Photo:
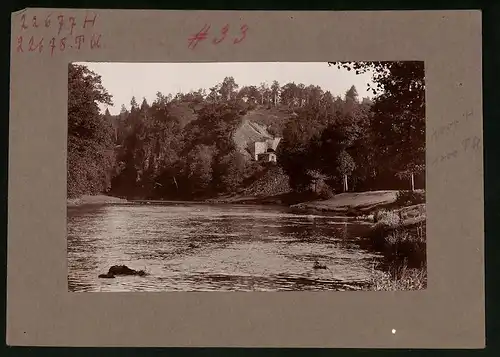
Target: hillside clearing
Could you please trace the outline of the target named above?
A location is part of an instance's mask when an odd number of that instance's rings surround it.
[[[271,108],[259,107],[253,110],[252,110],[245,114],[243,118],[244,121],[248,121],[259,125],[260,126],[265,127],[268,132],[272,135],[282,136],[284,127],[292,114],[288,109],[282,108],[281,109],[275,108]]]

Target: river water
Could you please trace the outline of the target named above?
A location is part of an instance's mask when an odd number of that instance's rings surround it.
[[[367,248],[363,236],[368,226],[339,217],[317,215],[297,214],[284,207],[242,205],[172,203],[168,204],[124,204],[68,208],[68,289],[73,292],[146,291],[286,291],[309,290],[362,290],[373,273],[374,265],[381,257]],[[110,266],[123,264],[137,270],[142,269],[148,272],[148,276],[120,276],[113,279],[99,279],[98,275],[107,272]],[[325,265],[329,269],[312,269],[315,261]]]

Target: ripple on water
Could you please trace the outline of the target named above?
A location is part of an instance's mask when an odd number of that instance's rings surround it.
[[[373,266],[372,262],[380,257],[359,247],[357,238],[364,227],[355,223],[324,216],[297,215],[278,208],[247,206],[243,207],[224,205],[194,205],[185,204],[176,206],[157,205],[146,205],[108,206],[95,209],[73,210],[68,213],[68,285],[70,291],[278,291],[305,290],[356,290],[361,288],[372,272]],[[114,279],[97,279],[98,275],[107,271],[111,265],[125,264],[134,269],[145,269],[151,274],[145,277],[118,277]],[[312,268],[315,259],[327,265],[328,269],[316,270]]]

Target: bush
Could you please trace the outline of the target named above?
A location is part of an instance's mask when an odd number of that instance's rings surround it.
[[[247,106],[246,110],[247,108],[247,111],[255,110],[257,108],[257,104],[252,102],[248,102]]]
[[[369,234],[369,238],[375,249],[379,250],[392,259],[407,259],[409,265],[414,266],[426,261],[426,246],[425,223],[409,226],[405,226],[397,216],[389,213],[382,217],[374,226]]]
[[[333,191],[327,184],[324,184],[320,186],[318,193],[318,197],[325,200],[330,199],[334,196],[334,192]]]
[[[361,216],[361,213],[356,209],[352,207],[348,207],[345,213],[346,216],[349,217],[357,217]]]
[[[396,198],[396,204],[403,206],[407,206],[425,203],[425,191],[415,191],[401,190],[403,191],[398,191]]]
[[[426,238],[424,234],[419,232],[424,229],[420,227],[424,225],[422,224],[412,229],[405,227],[400,227],[390,230],[386,236],[385,239],[386,244],[391,245],[413,244],[413,245],[417,246],[421,244],[425,244]]]
[[[387,210],[383,209],[380,209],[375,212],[373,216],[374,223],[378,223],[382,217],[383,215],[387,213]]]
[[[401,221],[401,218],[397,212],[393,211],[389,211],[382,209],[375,212],[374,217],[374,222],[379,226],[383,226],[389,228],[394,228],[400,225]]]

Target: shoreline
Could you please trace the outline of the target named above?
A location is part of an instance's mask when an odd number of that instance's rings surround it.
[[[404,210],[412,205],[406,205],[397,204],[397,190],[381,190],[379,191],[351,192],[337,194],[330,199],[322,200],[313,200],[300,202],[300,198],[291,195],[261,196],[241,196],[237,195],[214,198],[195,200],[181,200],[135,199],[131,200],[105,195],[85,195],[75,198],[67,199],[67,207],[73,207],[91,205],[114,204],[218,204],[245,205],[263,205],[289,207],[293,212],[302,213],[314,213],[329,214],[363,219],[373,221],[373,217],[376,212],[382,210],[388,211],[393,210]]]
[[[351,192],[336,194],[332,198],[323,200],[317,199],[316,200],[302,201],[297,197],[288,196],[288,194],[272,196],[241,196],[237,195],[208,199],[203,202],[209,203],[244,204],[279,205],[287,206],[298,212],[308,212],[331,213],[349,216],[365,216],[381,209],[391,210],[392,209],[399,209],[405,207],[396,203],[397,199],[398,190],[379,190],[377,191]],[[414,190],[417,192],[423,192],[423,190]]]
[[[67,198],[67,207],[78,207],[92,205],[114,204],[115,203],[128,203],[128,200],[116,197],[104,195],[84,195],[79,197],[73,198]]]
[[[293,213],[314,215],[318,213],[322,215],[342,217],[353,223],[367,225],[366,230],[363,236],[365,244],[381,254],[384,258],[384,269],[378,275],[374,275],[370,280],[369,285],[374,290],[409,290],[420,289],[427,285],[426,242],[426,203],[411,204],[405,201],[397,203],[397,191],[369,191],[356,193],[343,193],[326,200],[316,200],[292,204],[288,204],[275,196],[271,197],[231,197],[194,201],[181,200],[177,201],[169,200],[131,200],[105,195],[87,195],[67,200],[68,208],[107,205],[162,205],[195,204],[218,205],[260,205],[288,207]]]

